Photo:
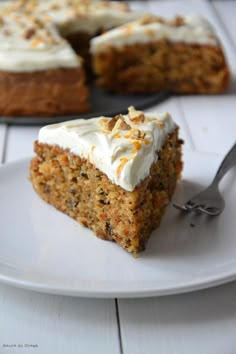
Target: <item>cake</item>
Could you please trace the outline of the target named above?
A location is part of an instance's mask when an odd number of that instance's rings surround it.
[[[91,38],[105,31],[136,19],[140,18],[141,14],[130,10],[127,4],[118,2],[119,1],[112,2],[105,0],[48,0],[44,1],[36,0],[18,0],[15,4],[10,5],[11,11],[21,11],[21,13],[38,13],[44,21],[53,23],[57,28],[61,36],[68,41],[72,47],[84,60],[87,71],[90,75],[90,66],[89,43]]]
[[[115,93],[129,94],[138,93],[153,93],[161,91],[188,94],[192,93],[217,94],[225,91],[229,81],[229,70],[218,39],[209,23],[198,16],[180,16],[171,20],[149,15],[140,18],[141,14],[132,11],[123,3],[100,0],[51,0],[47,1],[27,0],[18,0],[4,6],[0,11],[0,116],[50,116],[75,114],[89,111],[89,82],[95,75],[98,86]],[[91,56],[93,64],[91,67]]]
[[[93,68],[98,78],[98,85],[112,92],[127,93],[137,93],[158,92],[164,89],[174,93],[193,94],[216,94],[226,91],[229,79],[229,70],[219,41],[214,31],[208,21],[196,15],[187,15],[168,20],[154,16],[146,16],[141,19],[114,29],[92,39],[90,48],[93,58]]]
[[[138,17],[136,13],[131,12],[125,4],[111,3],[107,1],[77,0],[44,1],[30,0],[19,0],[5,4],[0,10],[0,116],[44,116],[67,115],[86,112],[91,108],[88,101],[89,91],[87,80],[91,75],[89,48],[89,42],[92,37],[105,30],[127,22]]]
[[[49,18],[52,22],[56,24],[62,36],[67,39],[74,49],[80,53],[83,57],[87,57],[89,50],[89,42],[91,38],[103,32],[129,22],[141,17],[140,13],[131,11],[126,3],[120,3],[119,1],[93,0],[50,0],[48,1],[38,1],[36,9],[40,14]]]
[[[37,115],[41,116],[70,114],[89,111],[88,99],[88,90],[85,83],[85,75],[81,60],[71,47],[58,33],[53,24],[45,22],[31,14],[22,16],[17,12],[10,12],[5,16],[0,16],[0,114],[4,116],[33,116]]]
[[[59,210],[67,214],[92,230],[100,238],[114,241],[130,253],[136,254],[144,249],[152,231],[159,225],[165,210],[173,194],[182,169],[181,154],[181,141],[178,135],[178,128],[168,113],[145,113],[130,107],[127,115],[119,114],[112,118],[106,117],[93,118],[88,120],[82,119],[46,126],[40,129],[38,139],[35,143],[34,148],[36,155],[32,160],[30,166],[30,179],[35,190],[41,198]]]

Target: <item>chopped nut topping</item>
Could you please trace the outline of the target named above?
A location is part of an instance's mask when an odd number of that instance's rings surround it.
[[[36,32],[35,28],[30,28],[25,32],[24,37],[26,39],[30,39],[34,36]]]
[[[115,118],[117,117],[118,118],[116,123],[112,130],[112,131],[121,130],[130,130],[131,128],[125,121],[123,116],[121,115],[116,116]]]
[[[147,15],[140,19],[140,24],[143,25],[154,23],[160,23],[165,24],[166,22],[167,21],[162,18],[157,16],[149,15]]]
[[[141,140],[145,139],[146,133],[137,129],[131,129],[128,133],[123,136],[128,139],[132,139],[136,140],[139,139],[143,139]]]
[[[118,119],[117,117],[113,117],[112,119],[106,118],[101,118],[100,121],[101,125],[107,130],[111,132],[114,127]]]
[[[139,22],[141,25],[145,25],[153,23],[157,23],[164,24],[175,27],[183,26],[185,24],[184,17],[180,16],[176,16],[173,20],[169,20],[169,21],[163,18],[157,16],[147,15],[148,16],[144,16]]]
[[[50,8],[52,9],[50,10],[59,10],[60,8],[61,7],[57,4],[51,4]]]
[[[131,105],[128,109],[128,115],[131,121],[135,124],[139,124],[144,122],[145,118],[144,113],[142,111],[138,111],[132,106]]]
[[[103,127],[107,130],[111,132],[111,131],[124,130],[130,130],[131,128],[125,121],[123,116],[120,114],[121,115],[117,115],[111,119],[101,119],[100,121]]]
[[[176,16],[173,20],[174,21],[170,21],[169,23],[171,26],[178,27],[183,26],[185,23],[184,18],[180,16]]]
[[[107,129],[110,131],[112,131],[119,118],[120,117],[116,116],[114,117],[107,122]]]
[[[133,134],[133,138],[142,139],[144,139],[146,135],[146,133],[142,131],[137,129],[138,130],[134,130]]]
[[[34,21],[35,25],[39,28],[44,28],[44,24],[43,21],[37,18],[35,18]]]

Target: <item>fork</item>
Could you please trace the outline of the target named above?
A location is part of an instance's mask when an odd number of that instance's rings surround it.
[[[183,204],[184,205],[173,204],[173,206],[179,210],[188,212],[192,211],[206,214],[211,216],[215,216],[221,213],[225,206],[225,202],[219,190],[219,184],[222,179],[225,175],[236,163],[236,143],[235,143],[223,160],[217,171],[217,172],[213,180],[209,186],[198,194]]]

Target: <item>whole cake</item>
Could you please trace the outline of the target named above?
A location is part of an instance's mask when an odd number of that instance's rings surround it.
[[[19,0],[8,3],[0,9],[0,116],[38,116],[65,115],[85,112],[89,110],[88,96],[89,90],[86,80],[86,76],[91,74],[89,47],[89,42],[92,37],[104,31],[132,20],[141,15],[130,11],[128,5],[101,0],[96,1],[90,0],[51,0],[47,1],[27,0]]]
[[[130,93],[149,92],[155,92],[166,90],[177,93],[191,93],[214,94],[223,92],[227,87],[229,79],[229,70],[222,49],[215,33],[210,24],[204,18],[194,15],[179,16],[169,20],[154,16],[147,16],[141,19],[114,29],[95,38],[91,42],[91,52],[93,56],[93,68],[98,77],[98,84],[107,89],[114,92]]]
[[[207,21],[197,16],[189,16],[177,17],[171,20],[149,15],[143,16],[139,13],[133,12],[123,3],[101,0],[16,0],[0,8],[0,116],[41,116],[64,115],[86,112],[91,108],[88,102],[89,90],[88,81],[97,75],[97,84],[109,91],[125,94],[134,93],[150,93],[166,90],[178,93],[206,93],[213,94],[225,92],[229,81],[229,70],[222,49],[215,33]]]
[[[181,141],[178,135],[178,128],[168,113],[159,114],[136,111],[134,107],[130,107],[127,115],[119,114],[112,118],[104,117],[95,118],[88,120],[80,119],[68,122],[42,127],[35,145],[36,156],[32,159],[30,167],[30,176],[34,189],[44,200],[63,212],[74,218],[87,227],[94,231],[97,236],[103,239],[114,241],[129,252],[135,254],[144,249],[151,232],[159,225],[166,207],[169,203],[182,169],[181,152]]]
[[[88,111],[89,107],[87,100],[88,96],[88,90],[85,84],[85,76],[81,60],[66,41],[60,36],[52,24],[48,24],[31,14],[22,16],[17,12],[12,12],[4,16],[0,17],[0,114],[8,116],[35,116],[69,114]]]

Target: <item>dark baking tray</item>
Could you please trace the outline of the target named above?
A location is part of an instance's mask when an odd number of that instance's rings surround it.
[[[143,109],[159,103],[163,101],[169,97],[169,93],[165,92],[154,94],[143,94],[123,95],[113,94],[96,87],[95,85],[90,86],[91,92],[90,98],[91,110],[89,113],[72,115],[58,116],[38,117],[40,116],[20,117],[0,117],[0,123],[4,123],[18,125],[40,125],[51,124],[75,119],[80,118],[88,118],[100,116],[102,115],[107,116],[113,116],[119,113],[126,113],[129,106],[133,105],[137,109]]]

